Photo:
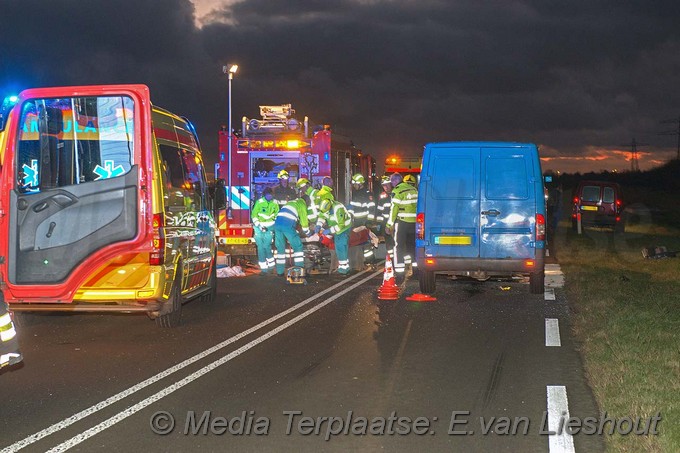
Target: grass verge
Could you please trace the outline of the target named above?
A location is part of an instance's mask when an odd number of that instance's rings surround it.
[[[641,250],[645,247],[663,245],[669,250],[680,250],[680,233],[667,227],[657,227],[643,218],[628,226],[624,234],[588,229],[581,236],[571,231],[566,222],[560,225],[555,243],[559,261],[566,278],[566,289],[573,314],[573,327],[580,344],[588,378],[601,410],[607,412],[609,417],[641,417],[645,419],[660,411],[659,436],[619,435],[606,436],[607,450],[614,452],[680,452],[680,252],[677,258],[644,259]]]

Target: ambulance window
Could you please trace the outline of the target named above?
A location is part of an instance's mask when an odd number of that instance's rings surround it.
[[[192,202],[190,193],[186,183],[183,168],[182,159],[180,153],[180,149],[167,145],[159,145],[161,156],[163,160],[164,197],[166,208],[171,211],[186,210],[190,207]]]
[[[182,154],[185,174],[185,185],[190,188],[191,195],[193,196],[195,208],[197,210],[206,210],[206,201],[205,197],[206,187],[202,162],[199,156],[193,152],[186,150],[182,150]]]
[[[17,142],[17,187],[23,193],[33,193],[49,189],[97,181],[123,175],[129,171],[134,161],[134,103],[129,97],[121,96],[94,97],[35,99],[23,103]]]

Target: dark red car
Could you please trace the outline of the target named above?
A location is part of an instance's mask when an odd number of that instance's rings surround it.
[[[583,227],[587,226],[606,227],[612,228],[616,232],[623,232],[624,228],[624,223],[622,215],[623,211],[622,191],[620,185],[616,183],[603,181],[581,181],[577,187],[572,198],[573,203],[572,218],[572,227],[576,231],[579,214],[581,218],[581,223]]]

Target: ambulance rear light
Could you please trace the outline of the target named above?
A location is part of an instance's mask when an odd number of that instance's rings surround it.
[[[416,219],[416,227],[415,225],[416,233],[416,238],[422,240],[424,239],[424,212],[423,214],[422,212],[417,214]]]
[[[164,225],[164,217],[162,213],[153,214],[152,221],[153,232],[152,237],[152,250],[150,254],[149,261],[149,265],[161,265],[164,263],[165,241],[163,229]]]
[[[545,218],[543,214],[537,213],[536,216],[536,241],[545,241],[546,229]]]

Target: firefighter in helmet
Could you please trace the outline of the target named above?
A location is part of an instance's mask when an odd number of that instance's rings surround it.
[[[365,226],[369,228],[373,228],[375,223],[375,210],[376,204],[374,198],[373,193],[366,188],[366,179],[362,174],[358,173],[353,175],[351,180],[352,190],[352,195],[348,210],[352,216],[353,226]],[[370,242],[363,246],[363,258],[365,263],[372,265],[374,258],[374,253],[373,246]]]
[[[254,238],[256,243],[258,256],[258,263],[261,270],[261,275],[270,274],[275,265],[274,257],[272,252],[273,228],[275,220],[280,208],[278,204],[273,199],[273,190],[268,187],[264,189],[262,197],[256,201],[252,210],[251,216],[254,227]]]
[[[285,205],[288,201],[296,199],[296,192],[293,188],[289,186],[289,174],[286,170],[282,170],[278,173],[277,177],[279,181],[279,184],[273,188],[273,196],[277,203],[281,206]]]
[[[379,234],[384,234],[386,250],[391,253],[394,246],[393,237],[385,232],[386,224],[390,213],[392,201],[391,194],[393,189],[390,178],[389,176],[385,175],[381,177],[381,183],[382,191],[379,196],[376,209],[376,229]]]
[[[319,205],[320,216],[325,220],[326,228],[323,232],[324,236],[333,237],[334,245],[338,260],[338,273],[345,275],[349,274],[350,270],[349,257],[349,239],[352,223],[350,214],[342,203],[335,201],[330,198],[323,198]]]
[[[395,278],[399,284],[404,281],[406,274],[406,267],[415,265],[415,227],[418,192],[414,186],[403,181],[402,174],[395,173],[390,177],[392,186],[394,187],[392,194],[392,204],[389,216],[386,225],[386,232],[392,234],[394,239],[394,262]]]

